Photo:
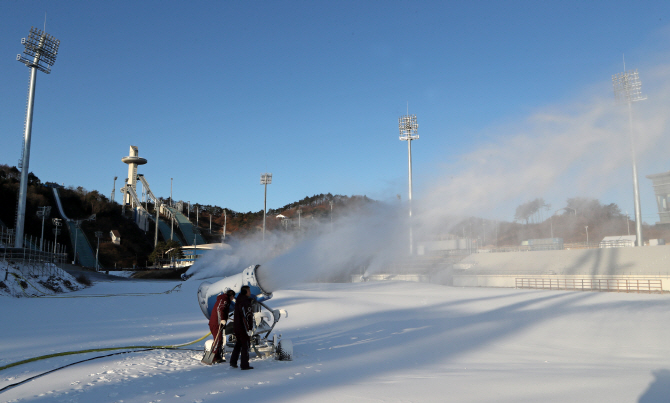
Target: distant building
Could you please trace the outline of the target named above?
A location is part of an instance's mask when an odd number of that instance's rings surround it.
[[[181,248],[184,258],[175,260],[162,266],[171,268],[176,267],[187,267],[193,265],[197,259],[206,258],[208,253],[213,250],[223,251],[228,252],[232,252],[232,248],[229,244],[215,243],[208,244],[183,246]],[[170,253],[173,250],[171,249],[166,251],[166,255]]]
[[[656,197],[658,212],[661,224],[670,224],[670,171],[662,173],[654,174],[645,176],[649,179],[651,179]]]
[[[634,247],[636,239],[636,235],[628,235],[624,236],[622,235],[620,236],[608,236],[603,238],[599,244],[599,248],[607,248],[630,247]]]
[[[121,238],[120,234],[118,230],[111,230],[110,233],[111,238],[113,243],[116,245],[120,245],[121,239]]]
[[[528,246],[530,251],[551,250],[564,250],[564,245],[563,238],[544,238],[542,239],[530,239],[526,241],[522,241],[522,246]]]
[[[420,242],[417,245],[417,255],[442,254],[462,254],[459,252],[468,253],[472,250],[477,248],[477,239],[459,238],[456,239]]]

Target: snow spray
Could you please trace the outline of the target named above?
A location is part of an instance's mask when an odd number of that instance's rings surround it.
[[[480,221],[479,228],[463,228],[463,220],[473,217],[512,221],[516,206],[540,196],[558,209],[568,197],[603,197],[626,200],[630,185],[621,179],[630,177],[630,138],[625,114],[615,107],[610,95],[597,86],[597,96],[586,94],[574,102],[539,109],[520,120],[491,128],[481,133],[482,143],[472,150],[432,170],[434,177],[415,170],[417,176],[412,221],[415,243],[455,238],[477,238],[481,234],[490,245],[495,245],[497,239],[492,228],[487,237]],[[399,202],[379,202],[372,207],[347,215],[339,213],[331,228],[328,222],[309,233],[294,237],[280,231],[267,235],[265,244],[256,239],[240,243],[232,255],[213,257],[213,262],[197,262],[190,271],[196,271],[196,278],[208,275],[230,275],[250,264],[262,264],[262,270],[258,275],[259,281],[269,290],[278,290],[303,281],[347,281],[347,275],[389,271],[389,267],[403,267],[397,262],[409,258],[407,205]],[[649,97],[655,101],[636,110],[634,133],[644,133],[636,142],[640,172],[659,171],[668,167],[653,167],[653,161],[664,161],[663,153],[670,145],[670,137],[664,135],[670,125],[670,116],[664,112],[670,105],[670,68],[659,69],[649,80]]]

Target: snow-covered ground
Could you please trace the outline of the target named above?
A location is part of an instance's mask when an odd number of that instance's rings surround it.
[[[27,297],[32,297],[49,295],[83,289],[85,286],[81,284],[72,276],[54,264],[50,263],[28,264],[24,264],[10,263],[0,259],[0,296]]]
[[[269,305],[290,312],[277,326],[277,331],[294,342],[294,361],[253,360],[254,371],[239,371],[225,364],[205,366],[200,363],[201,351],[158,350],[118,355],[77,364],[0,393],[0,401],[61,402],[216,402],[221,401],[284,402],[666,402],[670,400],[670,295],[540,291],[507,289],[455,288],[419,283],[381,282],[349,284],[307,284],[276,292]],[[161,294],[176,285],[176,281],[127,281],[99,282],[86,289],[61,295],[68,298],[0,298],[0,366],[35,356],[65,351],[118,346],[184,343],[199,338],[209,330],[196,301],[196,291],[200,281],[184,281],[180,292]],[[106,353],[94,353],[47,359],[0,371],[0,388],[30,376],[70,363]],[[191,347],[201,349],[203,341]]]

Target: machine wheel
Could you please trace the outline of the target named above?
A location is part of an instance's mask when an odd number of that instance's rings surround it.
[[[293,355],[293,346],[291,340],[284,339],[278,342],[276,353],[276,359],[283,361],[292,361]]]

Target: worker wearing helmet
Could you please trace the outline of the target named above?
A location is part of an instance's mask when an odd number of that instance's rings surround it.
[[[228,289],[225,293],[221,293],[217,298],[212,310],[209,320],[209,327],[216,344],[212,346],[215,356],[213,363],[218,363],[225,362],[225,358],[223,356],[223,345],[225,338],[224,331],[219,335],[219,330],[224,330],[230,310],[230,306],[233,302],[235,294],[233,290]]]

